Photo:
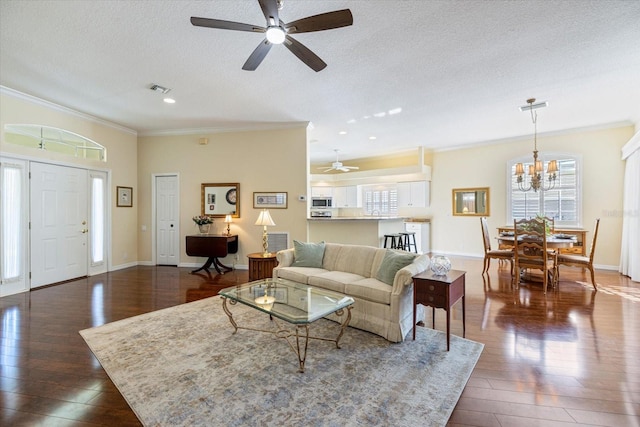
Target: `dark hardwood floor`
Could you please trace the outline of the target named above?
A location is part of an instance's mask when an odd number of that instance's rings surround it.
[[[488,281],[481,276],[482,260],[453,258],[453,269],[466,270],[466,337],[485,344],[484,351],[450,420],[449,425],[502,426],[554,426],[579,425],[640,426],[640,285],[614,272],[597,271],[598,293],[588,283],[588,275],[577,269],[561,267],[560,288],[543,295],[540,284],[528,283],[512,289],[508,267],[499,269],[497,261],[493,261]],[[214,295],[223,287],[248,281],[248,271],[236,271],[223,275],[190,274],[186,268],[141,266],[56,285],[0,299],[0,425],[25,426],[140,425],[136,417],[78,334],[79,330]],[[460,304],[456,304],[452,316],[452,334],[462,334]],[[444,311],[437,310],[436,329],[445,329]]]

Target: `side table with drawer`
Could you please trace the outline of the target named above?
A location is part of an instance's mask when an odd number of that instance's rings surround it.
[[[432,324],[435,329],[435,308],[441,308],[446,311],[447,326],[447,352],[450,348],[450,308],[461,299],[462,302],[463,338],[465,334],[465,271],[451,270],[444,276],[436,276],[429,270],[413,276],[414,290],[413,325],[413,340],[415,340],[416,332],[416,308],[417,304],[421,304],[432,307]]]

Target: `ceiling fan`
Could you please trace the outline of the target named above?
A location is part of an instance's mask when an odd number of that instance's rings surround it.
[[[359,168],[360,167],[352,166],[344,166],[343,163],[338,160],[338,154],[339,150],[335,148],[336,156],[336,161],[332,163],[331,167],[318,167],[318,169],[324,169],[323,172],[324,173],[334,170],[340,171],[343,172],[348,172],[351,170],[358,170]]]
[[[244,70],[253,71],[258,67],[274,44],[283,44],[302,61],[316,72],[320,71],[327,66],[325,62],[303,44],[292,38],[290,34],[320,31],[348,26],[353,24],[353,18],[349,9],[340,10],[307,17],[288,23],[281,20],[278,12],[282,8],[283,0],[258,0],[263,13],[266,19],[266,28],[254,25],[215,19],[195,17],[191,17],[192,25],[197,26],[230,30],[266,33],[266,37],[247,59],[242,68]]]

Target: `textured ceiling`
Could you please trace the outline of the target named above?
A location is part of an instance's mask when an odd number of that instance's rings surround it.
[[[0,85],[135,129],[141,136],[186,130],[206,132],[277,127],[310,122],[311,160],[334,161],[336,148],[344,160],[409,150],[419,146],[438,149],[530,135],[534,129],[529,116],[516,109],[532,96],[549,102],[549,107],[539,111],[538,132],[640,122],[640,1],[478,1],[286,0],[280,17],[287,22],[316,14],[349,7],[354,17],[354,26],[293,36],[327,62],[328,67],[316,74],[282,46],[275,46],[255,72],[242,71],[242,64],[262,40],[263,34],[193,27],[188,20],[192,16],[221,19],[265,26],[257,0],[43,1],[1,0],[0,5]],[[152,82],[169,87],[176,104],[163,104],[162,95],[147,89]],[[387,111],[399,108],[402,113],[389,115]]]

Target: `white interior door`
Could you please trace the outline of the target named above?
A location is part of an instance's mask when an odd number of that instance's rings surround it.
[[[88,183],[87,170],[32,162],[31,167],[31,193],[30,197],[31,239],[31,288],[71,279],[87,275],[88,265],[87,259],[88,213],[87,193]]]
[[[178,265],[179,257],[179,184],[177,175],[169,175],[165,176],[155,176],[156,198],[156,252],[157,256],[156,263],[163,265]]]

